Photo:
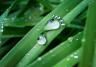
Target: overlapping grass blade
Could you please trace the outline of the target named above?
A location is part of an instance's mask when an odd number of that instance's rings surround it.
[[[89,7],[87,15],[87,19],[85,28],[84,35],[82,42],[83,44],[82,43],[83,49],[83,54],[81,60],[80,67],[96,67],[95,64],[93,66],[93,61],[95,57],[94,55],[96,44],[96,17],[95,19],[96,15],[96,0],[87,0],[91,3],[89,3]],[[95,59],[94,63],[96,63],[95,61],[96,61]]]

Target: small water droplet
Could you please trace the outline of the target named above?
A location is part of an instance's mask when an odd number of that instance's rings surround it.
[[[43,59],[40,57],[39,56],[38,61],[41,61]]]
[[[80,40],[78,38],[75,40]]]
[[[40,31],[40,29],[35,29],[38,31]]]
[[[8,19],[6,18],[4,18],[4,21],[8,21]]]
[[[50,50],[50,53],[53,53],[53,50]]]
[[[38,40],[37,43],[41,45],[44,45],[46,42],[47,41],[45,36],[44,35],[40,35]]]
[[[4,26],[2,22],[0,25],[0,32],[4,32],[3,31]]]
[[[0,45],[2,43],[1,39],[0,41]]]
[[[68,61],[71,59],[69,58],[65,59]]]
[[[41,12],[42,11],[43,13],[44,9],[44,7],[41,3],[39,8]]]
[[[74,56],[75,59],[78,59],[78,56]]]
[[[60,20],[61,25],[63,26],[67,25],[64,23],[64,20]]]
[[[70,57],[74,57],[74,54],[73,54],[71,55],[70,56]]]
[[[70,10],[67,9],[64,11],[68,12]]]
[[[53,57],[57,55],[53,54],[52,57],[53,55]]]
[[[69,37],[68,39],[70,43],[71,42],[73,41],[73,37]]]
[[[28,53],[27,55],[29,56],[31,54]]]
[[[82,42],[85,42],[85,38],[84,39],[83,37]]]
[[[29,20],[32,20],[32,16],[29,16]]]
[[[15,17],[12,17],[11,20],[14,21],[15,19]]]

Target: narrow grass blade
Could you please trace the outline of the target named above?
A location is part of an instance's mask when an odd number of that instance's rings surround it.
[[[96,15],[96,0],[87,0],[90,2],[88,11],[87,15],[87,19],[85,28],[84,35],[82,42],[83,44],[82,43],[83,49],[83,54],[81,59],[80,66],[78,67],[93,67],[93,62],[94,56],[93,58],[95,49],[96,45],[95,47],[96,43],[96,17],[95,19]],[[96,67],[95,65],[94,67]]]
[[[52,67],[61,67],[59,66],[66,67],[72,67],[77,63],[80,61],[81,53],[81,48],[77,49],[79,50],[74,51],[74,52],[63,59],[55,65]]]

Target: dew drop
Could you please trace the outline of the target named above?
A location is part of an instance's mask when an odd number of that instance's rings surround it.
[[[70,57],[74,57],[74,54],[73,54],[71,55],[70,56]]]
[[[70,43],[71,42],[73,41],[73,37],[69,37],[68,39]]]
[[[77,38],[76,40],[78,41],[80,39]]]
[[[29,16],[29,20],[32,20],[32,16]]]
[[[64,11],[68,12],[70,10],[67,9]]]
[[[44,7],[41,3],[39,9],[39,10],[43,12],[44,11]]]
[[[84,39],[83,37],[82,42],[85,42],[85,38]]]
[[[41,61],[43,59],[40,57],[36,60]]]
[[[54,16],[54,14],[52,19],[48,21],[47,25],[45,26],[45,30],[54,30],[60,28],[61,24],[63,27],[65,24],[63,19],[59,16]]]
[[[71,59],[69,58],[65,59],[68,61]]]
[[[0,25],[0,32],[4,32],[3,31],[4,26],[2,22]]]
[[[53,55],[53,57],[57,55],[53,54],[52,57]]]
[[[61,25],[63,26],[67,25],[64,23],[64,20],[60,20]]]
[[[47,41],[45,36],[44,35],[40,35],[38,41],[36,42],[40,45],[44,45],[46,42]]]
[[[78,56],[74,56],[75,59],[78,59]]]
[[[53,53],[53,50],[50,50],[50,53]]]
[[[1,39],[0,41],[0,45],[2,43]]]
[[[29,56],[31,54],[28,53],[27,55]]]

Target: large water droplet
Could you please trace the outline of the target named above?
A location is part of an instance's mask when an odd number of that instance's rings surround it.
[[[51,30],[58,29],[60,27],[60,23],[56,20],[52,21],[48,21],[48,23],[45,28],[45,30]]]
[[[47,41],[45,36],[44,35],[40,35],[38,40],[37,43],[41,45],[44,45]]]
[[[63,20],[64,19],[60,19],[62,18],[58,16],[53,16],[53,18],[52,19],[48,21],[47,25],[45,26],[45,30],[54,30],[60,28],[61,24],[63,27],[65,24]]]

